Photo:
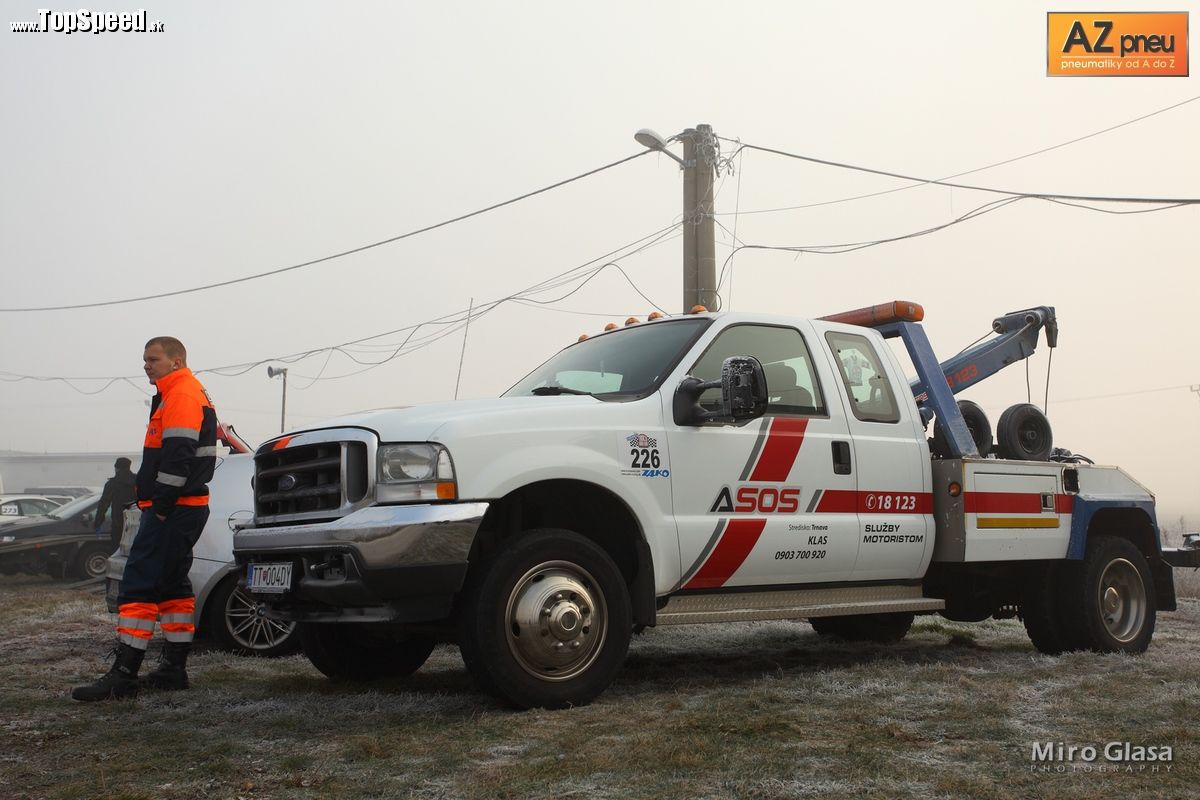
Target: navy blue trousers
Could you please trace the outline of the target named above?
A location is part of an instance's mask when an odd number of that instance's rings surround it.
[[[165,521],[160,521],[151,509],[144,509],[139,527],[131,546],[120,588],[118,603],[155,603],[194,596],[188,575],[192,562],[192,549],[199,537],[209,516],[208,506],[176,506]]]

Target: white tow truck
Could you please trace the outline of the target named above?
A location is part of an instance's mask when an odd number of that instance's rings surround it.
[[[1143,652],[1151,641],[1157,612],[1176,609],[1171,566],[1197,566],[1200,551],[1164,549],[1150,492],[1118,468],[1098,466],[1051,447],[1049,423],[1027,403],[1006,410],[996,433],[1001,457],[989,457],[993,431],[977,405],[955,402],[952,394],[1031,354],[1042,329],[1053,347],[1057,331],[1051,307],[1014,312],[994,321],[996,337],[940,364],[933,356],[916,303],[894,302],[814,320],[746,313],[697,313],[611,329],[566,347],[497,399],[379,410],[346,417],[267,441],[256,453],[254,522],[235,536],[235,557],[264,613],[300,623],[304,651],[316,667],[331,678],[365,680],[417,671],[438,641],[456,642],[477,683],[519,707],[579,705],[595,698],[619,672],[633,631],[657,625],[807,618],[819,634],[883,641],[903,638],[916,614],[939,613],[958,621],[1021,616],[1037,649]],[[917,376],[911,382],[885,337],[902,338]]]

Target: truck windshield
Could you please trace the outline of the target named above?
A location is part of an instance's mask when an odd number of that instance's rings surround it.
[[[689,318],[628,327],[574,344],[562,350],[507,391],[504,396],[586,394],[609,400],[639,399],[656,390],[660,384],[711,322],[710,318]]]

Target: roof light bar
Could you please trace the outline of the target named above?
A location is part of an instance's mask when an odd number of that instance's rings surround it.
[[[923,320],[924,314],[923,307],[916,303],[900,300],[828,315],[820,318],[825,321],[836,322],[867,327],[874,327],[897,321],[919,322]]]

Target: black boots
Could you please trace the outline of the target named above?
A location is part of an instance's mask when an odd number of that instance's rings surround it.
[[[146,675],[139,681],[141,688],[160,690],[184,690],[190,688],[186,671],[186,662],[191,645],[189,642],[166,642],[163,647],[162,653],[159,664],[156,669]]]
[[[137,696],[139,686],[137,674],[144,656],[143,650],[122,643],[117,646],[114,664],[108,672],[92,684],[76,687],[72,690],[72,696],[75,700],[89,702]]]

